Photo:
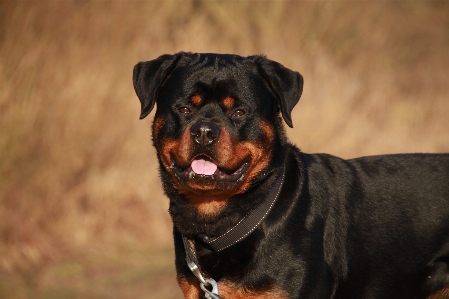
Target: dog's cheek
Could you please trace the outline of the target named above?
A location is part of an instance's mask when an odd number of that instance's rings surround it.
[[[176,142],[167,138],[161,138],[161,131],[166,121],[165,117],[156,115],[153,122],[152,127],[152,136],[153,144],[163,165],[166,170],[168,170],[171,164],[170,157],[170,151],[176,148],[177,146]]]
[[[239,141],[232,137],[231,133],[225,128],[223,128],[217,141],[217,148],[216,146],[218,160],[219,160],[221,165],[229,169],[233,169],[239,167],[243,162],[250,154],[250,153],[246,148],[242,147],[242,145]]]
[[[220,161],[227,167],[231,169],[238,167],[249,157],[252,159],[245,179],[243,183],[235,193],[236,194],[245,192],[250,185],[251,181],[263,171],[269,164],[272,158],[272,151],[275,134],[274,127],[268,122],[262,120],[258,122],[258,128],[260,132],[257,140],[253,140],[240,142],[234,138],[232,136],[226,129],[222,131],[219,138],[218,156]]]
[[[152,137],[155,144],[157,144],[158,139],[161,129],[165,122],[165,118],[162,116],[158,116],[160,117],[155,117],[155,118],[152,125]]]
[[[261,140],[261,143],[265,145],[263,147],[272,149],[273,143],[275,136],[275,130],[273,125],[269,122],[264,120],[260,120],[259,123],[259,127],[261,128],[263,137]]]
[[[263,120],[259,120],[256,129],[252,129],[259,132],[253,132],[254,136],[250,139],[246,139],[246,141],[239,141],[231,135],[229,131],[225,129],[222,130],[218,142],[218,154],[220,161],[230,168],[238,167],[249,155],[253,161],[251,164],[258,164],[262,163],[265,167],[271,160],[271,155],[275,134],[275,128],[268,122]]]
[[[249,119],[245,123],[239,130],[238,135],[238,139],[244,141],[250,141],[261,144],[263,143],[269,145],[276,135],[274,127],[274,122],[270,122],[270,121],[258,118],[253,119]]]
[[[183,132],[179,139],[157,137],[156,145],[156,149],[162,161],[163,165],[168,172],[173,172],[170,170],[172,162],[172,157],[174,157],[178,165],[183,167],[187,167],[190,162],[191,150],[191,138],[189,133],[190,131],[190,125]]]
[[[246,151],[250,153],[251,158],[251,162],[248,170],[248,174],[246,179],[244,189],[248,188],[252,180],[265,170],[272,160],[274,139],[275,137],[275,131],[272,125],[265,121],[261,120],[259,123],[259,127],[263,132],[263,137],[258,140],[254,141],[248,141],[241,144],[242,149],[237,149],[237,151]]]
[[[191,161],[190,162],[191,155],[191,151],[193,147],[192,142],[193,142],[191,137],[190,130],[191,125],[188,125],[183,131],[183,132],[180,139],[178,150],[178,151],[174,153],[178,163],[183,166],[187,166]]]
[[[163,138],[159,139],[156,145],[156,149],[159,155],[158,155],[166,171],[171,172],[170,167],[171,169],[172,160],[171,162],[172,157],[172,153],[175,153],[177,148],[179,148],[179,141],[170,139],[168,138]]]
[[[246,181],[249,184],[251,180],[260,174],[269,164],[271,160],[272,156],[272,149],[267,147],[262,144],[254,142],[246,142],[242,144],[242,149],[240,151],[244,150],[250,152],[251,160]]]

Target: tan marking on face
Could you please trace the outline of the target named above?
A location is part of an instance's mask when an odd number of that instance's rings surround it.
[[[226,97],[222,102],[224,107],[227,109],[231,109],[234,105],[236,100],[231,97]]]
[[[160,130],[163,125],[165,121],[165,118],[161,116],[156,118],[155,118],[153,122],[152,129],[153,134],[153,138],[157,139],[157,137],[159,134]]]
[[[449,287],[444,287],[433,294],[427,297],[426,299],[449,299]]]
[[[195,95],[191,97],[191,101],[193,105],[198,106],[201,104],[202,100],[201,96],[197,95]]]
[[[235,194],[239,194],[245,192],[249,186],[252,179],[258,175],[263,169],[265,169],[271,160],[272,156],[272,149],[274,137],[274,129],[268,122],[261,121],[261,126],[265,133],[267,140],[263,142],[253,141],[249,141],[239,142],[233,139],[227,130],[223,130],[219,138],[222,138],[219,155],[219,160],[222,165],[225,165],[230,168],[235,168],[241,165],[243,161],[249,157],[251,157],[251,161],[245,178],[239,189]]]
[[[268,141],[271,143],[274,139],[275,135],[274,127],[269,123],[263,120],[261,120],[260,123],[260,125],[264,132]]]
[[[161,156],[162,163],[166,170],[170,173],[172,173],[171,168],[172,158],[171,154],[175,156],[176,162],[179,165],[186,165],[190,164],[191,147],[190,126],[188,126],[184,131],[180,139],[171,139],[167,138],[158,140],[156,145]]]

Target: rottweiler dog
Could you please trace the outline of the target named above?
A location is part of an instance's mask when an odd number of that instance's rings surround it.
[[[157,151],[160,175],[164,190],[170,201],[169,212],[173,220],[177,278],[185,298],[193,299],[204,298],[329,298],[356,299],[449,298],[449,154],[410,154],[384,155],[345,160],[326,154],[306,154],[287,141],[282,121],[292,128],[291,112],[301,96],[303,85],[302,75],[260,55],[245,57],[223,54],[198,54],[182,52],[139,63],[134,67],[133,78],[134,87],[141,104],[141,119],[145,118],[157,104],[152,130],[153,143]]]

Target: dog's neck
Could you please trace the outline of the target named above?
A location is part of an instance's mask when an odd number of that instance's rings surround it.
[[[204,235],[197,236],[197,239],[215,252],[219,252],[243,240],[258,227],[267,216],[276,202],[282,189],[285,177],[285,166],[283,166],[281,170],[276,174],[276,178],[274,183],[262,202],[261,202],[234,226],[230,227],[227,231],[219,236],[214,238]]]
[[[182,235],[192,238],[199,235],[205,235],[211,238],[217,237],[224,233],[234,226],[254,209],[267,199],[267,197],[279,176],[278,174],[283,168],[282,164],[271,172],[258,179],[244,195],[236,195],[227,200],[219,212],[214,214],[203,214],[182,195],[178,193],[171,185],[165,185],[164,189],[170,200],[170,206],[169,210],[175,226]],[[161,171],[161,176],[168,174]]]

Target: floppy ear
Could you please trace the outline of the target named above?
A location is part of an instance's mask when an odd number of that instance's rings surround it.
[[[133,82],[135,91],[141,103],[141,110],[140,119],[145,118],[153,109],[159,90],[165,80],[172,71],[176,65],[179,55],[163,55],[154,60],[144,62],[140,62],[134,66],[133,73]]]
[[[293,71],[274,61],[269,60],[262,56],[258,56],[255,61],[259,67],[259,71],[264,79],[267,81],[275,96],[277,97],[283,118],[289,127],[293,128],[291,117],[292,110],[299,100],[303,90],[303,77],[297,72]]]

